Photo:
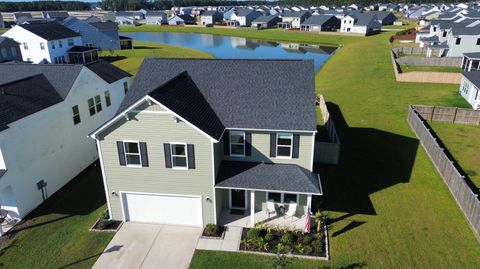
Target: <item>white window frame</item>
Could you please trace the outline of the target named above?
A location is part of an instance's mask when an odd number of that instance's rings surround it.
[[[233,157],[245,157],[245,140],[246,136],[244,131],[230,131],[229,134],[229,148],[230,156]],[[243,147],[243,154],[232,154],[232,145],[242,145]],[[243,135],[243,143],[232,143],[232,134],[235,136],[239,136]]]
[[[76,125],[81,123],[81,119],[80,110],[78,105],[74,105],[73,107],[72,105],[72,112],[73,116],[72,118],[75,126]],[[75,121],[75,117],[78,116],[79,121],[76,124]],[[78,111],[77,115],[76,113],[75,115],[74,108],[75,107],[76,107]]]
[[[285,194],[292,194],[296,195],[296,203],[299,204],[299,194],[297,193],[288,193],[276,191],[267,191],[266,198],[267,202],[269,199],[269,193],[280,193],[280,202],[274,202],[275,204],[279,204],[284,205],[289,203],[285,202],[284,195]]]
[[[281,159],[292,159],[293,147],[293,134],[291,133],[277,133],[276,136],[276,158]],[[279,136],[282,136],[280,135],[290,136],[290,142],[291,140],[290,147],[290,155],[288,156],[279,156],[278,154],[279,142],[278,144]],[[280,145],[280,147],[289,147],[286,145]]]
[[[189,169],[188,156],[188,150],[187,143],[181,142],[170,142],[170,157],[171,159],[172,169],[179,170],[187,170]],[[174,157],[184,157],[181,155],[174,155],[173,152],[173,147],[178,145],[182,145],[186,148],[185,149],[186,167],[180,166],[175,166],[173,161]]]
[[[142,159],[140,146],[140,142],[137,140],[124,140],[122,141],[124,149],[124,154],[126,167],[141,168],[142,168]],[[128,160],[127,155],[137,155],[137,153],[127,153],[126,150],[126,143],[130,143],[137,144],[138,150],[138,154],[140,162],[139,164],[128,164]]]

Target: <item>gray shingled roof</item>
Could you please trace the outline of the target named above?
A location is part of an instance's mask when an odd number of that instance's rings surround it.
[[[101,59],[96,62],[86,65],[87,68],[96,74],[100,77],[105,81],[110,84],[126,77],[130,77],[133,76],[129,73]]]
[[[221,15],[221,13],[217,11],[213,10],[208,10],[204,12],[200,15],[203,16],[211,16],[218,13],[219,14]]]
[[[375,15],[377,14],[361,13],[353,16],[358,20],[355,23],[355,25],[360,26],[365,26],[375,18],[376,16],[378,21],[378,17]]]
[[[469,58],[480,59],[480,52],[475,52],[477,53],[464,53],[464,57],[465,56]]]
[[[0,169],[0,178],[8,171],[6,169]]]
[[[54,22],[47,22],[43,23],[39,23],[27,24],[18,25],[21,27],[48,41],[53,40],[62,39],[80,36],[80,34],[58,23]]]
[[[322,25],[333,17],[335,17],[332,15],[312,15],[312,16],[305,20],[302,24],[303,25],[316,25],[320,26]]]
[[[321,195],[322,191],[320,182],[320,178],[318,174],[311,172],[304,168],[294,164],[273,164],[246,162],[223,161],[220,166],[219,174],[216,179],[215,187],[240,189],[259,190],[279,191],[299,193],[305,193]]]
[[[465,72],[464,70],[463,75],[463,76],[473,83],[476,87],[480,89],[480,70],[476,70],[476,71]]]
[[[285,12],[283,15],[283,17],[301,17],[307,15],[307,16],[311,14],[309,13],[311,12],[303,10],[301,11],[295,11]]]
[[[174,59],[146,58],[143,63],[130,90],[119,108],[118,113],[122,112],[142,98],[186,70],[191,78],[221,121],[226,128],[238,128],[283,130],[316,131],[314,72],[313,60],[240,60],[218,59]]]
[[[260,14],[261,13],[255,10],[245,9],[240,9],[236,12],[237,16],[241,17],[246,16],[253,12],[258,13]]]
[[[266,16],[261,16],[252,21],[252,23],[267,23],[279,17],[277,16],[279,15],[270,15]]]

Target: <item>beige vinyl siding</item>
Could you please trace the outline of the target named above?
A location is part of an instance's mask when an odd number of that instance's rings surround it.
[[[246,131],[252,133],[252,149],[251,156],[239,157],[232,157],[224,154],[223,146],[224,144],[223,138],[220,142],[219,150],[223,160],[239,161],[256,162],[266,162],[281,163],[296,164],[310,170],[312,167],[313,160],[312,159],[313,138],[314,134],[312,133],[300,133],[299,154],[299,159],[293,159],[271,158],[270,155],[270,132],[258,131]]]
[[[170,114],[146,113],[129,113],[130,121],[123,118],[103,132],[100,140],[107,184],[107,192],[110,196],[110,201],[113,219],[122,220],[122,210],[119,195],[111,195],[113,190],[118,194],[122,191],[127,192],[137,192],[186,195],[202,195],[202,201],[204,225],[214,222],[214,212],[215,208],[212,201],[207,201],[206,196],[213,198],[212,143],[207,137],[185,123],[181,122],[177,123]],[[163,143],[180,142],[190,144],[194,144],[196,169],[184,170],[173,170],[165,167],[164,150]],[[141,142],[146,142],[149,160],[149,167],[136,168],[120,166],[116,143],[123,140],[137,140]]]

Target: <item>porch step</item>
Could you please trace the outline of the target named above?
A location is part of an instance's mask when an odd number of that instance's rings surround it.
[[[243,227],[235,227],[229,226],[225,234],[224,239],[221,240],[217,239],[205,239],[201,238],[197,245],[197,249],[207,250],[226,251],[238,251],[240,243]]]

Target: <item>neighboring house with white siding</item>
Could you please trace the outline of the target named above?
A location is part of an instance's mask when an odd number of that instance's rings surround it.
[[[11,38],[20,44],[21,52],[23,60],[37,64],[38,63],[68,63],[68,51],[75,46],[83,46],[80,34],[56,22],[48,22],[46,23],[37,23],[17,25],[12,28],[3,34],[2,36]]]
[[[210,223],[229,225],[251,226],[258,222],[271,220],[266,215],[267,200],[277,207],[295,207],[295,215],[289,224],[299,223],[303,229],[306,212],[311,210],[312,196],[322,195],[319,175],[313,172],[313,162],[316,128],[314,70],[313,60],[281,60],[169,59],[151,58],[144,61],[129,92],[126,96],[115,117],[90,135],[97,143],[104,181],[108,207],[111,218],[116,220],[198,226],[203,227]]]
[[[146,12],[145,16],[145,20],[146,24],[157,25],[167,24],[168,22],[168,17],[166,13],[162,11],[152,11],[150,10]]]
[[[341,23],[340,32],[351,33],[356,33],[368,35],[377,32],[381,30],[381,24],[378,19],[377,15],[373,13],[352,13],[345,16],[341,19]]]
[[[480,70],[475,70],[467,72],[464,70],[463,74],[459,92],[472,107],[474,109],[480,109]]]
[[[15,220],[21,219],[43,202],[98,158],[95,143],[86,136],[114,116],[125,95],[124,83],[130,84],[129,74],[106,62],[101,61],[88,65],[36,65],[21,63],[8,63],[0,64],[0,125],[0,207],[8,211],[9,218]],[[3,224],[0,229],[0,236],[10,227]]]

